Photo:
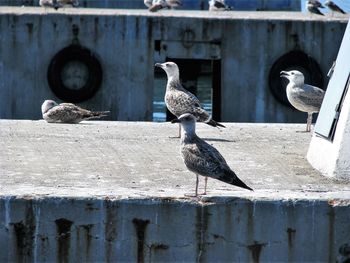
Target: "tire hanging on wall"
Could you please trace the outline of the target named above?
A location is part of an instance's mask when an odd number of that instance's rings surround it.
[[[58,52],[52,59],[48,68],[47,75],[49,85],[54,94],[59,98],[64,101],[76,103],[82,102],[92,98],[101,86],[103,73],[101,64],[94,53],[88,49],[77,44],[73,44]],[[87,78],[83,86],[77,89],[73,89],[66,86],[62,77],[64,68],[72,62],[82,63],[87,70]]]

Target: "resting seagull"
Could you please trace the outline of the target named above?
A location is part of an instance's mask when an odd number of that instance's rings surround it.
[[[225,0],[210,0],[209,3],[209,11],[219,11],[232,10],[233,8],[229,6],[226,5]]]
[[[324,96],[325,92],[321,89],[312,85],[304,84],[304,76],[302,72],[295,70],[290,71],[281,71],[280,76],[288,79],[289,81],[286,90],[287,97],[289,101],[292,105],[294,107],[298,110],[303,112],[307,112],[308,115],[307,120],[306,132],[311,132],[312,114],[319,112]]]
[[[78,7],[79,5],[79,0],[39,0],[39,5],[43,7],[52,7],[56,9],[60,8],[66,5],[71,5],[73,7]]]
[[[154,12],[156,12],[161,9],[166,8],[173,9],[182,5],[182,4],[181,0],[144,0],[144,4],[148,7],[149,11]]]
[[[195,131],[196,119],[191,113],[186,113],[181,115],[178,119],[173,120],[172,122],[180,122],[182,127],[181,140],[181,154],[185,164],[188,169],[196,174],[196,181],[195,196],[198,196],[198,186],[199,180],[198,175],[205,176],[204,196],[206,194],[207,182],[207,177],[209,177],[240,187],[250,190],[253,190],[238,178],[236,174],[230,169],[223,156],[218,151],[218,150],[197,136]]]
[[[324,8],[324,7],[319,1],[315,0],[310,0],[306,1],[306,7],[309,12],[312,13],[320,15],[325,15],[317,8]]]
[[[41,107],[43,118],[45,120],[49,123],[72,123],[76,124],[84,120],[87,120],[95,118],[100,118],[108,115],[109,111],[92,111],[81,108],[71,103],[64,103],[58,104],[52,100],[45,100]]]
[[[185,113],[190,113],[194,115],[199,122],[203,122],[214,127],[220,126],[221,127],[225,127],[225,126],[213,120],[207,111],[203,109],[197,97],[185,89],[183,87],[180,82],[179,75],[179,69],[177,65],[173,62],[167,62],[163,63],[156,63],[155,66],[162,68],[166,73],[168,78],[167,83],[165,95],[165,103],[170,112],[178,118]],[[180,138],[181,127],[180,125],[179,136]]]
[[[325,6],[326,6],[333,12],[338,12],[344,14],[345,14],[347,13],[343,10],[332,1],[327,1],[325,2]]]

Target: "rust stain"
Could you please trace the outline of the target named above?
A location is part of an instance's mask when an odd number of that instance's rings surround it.
[[[259,263],[260,261],[260,254],[263,247],[267,245],[266,243],[259,243],[256,241],[253,242],[255,243],[246,247],[250,250],[252,254],[252,258],[254,263]]]
[[[134,225],[136,230],[137,240],[137,262],[139,263],[143,263],[144,261],[144,255],[145,239],[145,235],[147,225],[151,222],[148,220],[146,220],[135,218],[132,221]]]
[[[98,207],[94,207],[94,204],[92,203],[87,203],[85,209],[85,211],[90,211],[99,210],[99,208]]]
[[[81,227],[85,230],[86,246],[86,254],[88,255],[90,254],[91,240],[92,236],[91,234],[91,230],[94,226],[94,224],[88,224],[87,225],[83,225],[79,226]]]
[[[23,262],[32,261],[33,257],[35,230],[36,226],[35,221],[35,217],[32,205],[32,201],[30,200],[26,207],[25,218],[23,222],[23,220],[16,223],[12,223],[15,234],[16,239],[17,257],[17,262]]]
[[[69,260],[70,239],[71,235],[71,227],[73,223],[73,222],[69,220],[64,218],[60,218],[60,219],[55,220],[56,226],[58,245],[57,252],[57,261],[60,262],[68,262]]]
[[[288,236],[288,247],[291,248],[293,247],[293,243],[295,236],[296,230],[291,228],[288,228],[286,232],[287,232]]]
[[[200,263],[203,259],[202,257],[205,250],[205,244],[206,236],[209,220],[210,213],[208,211],[208,205],[201,205],[197,207],[196,220],[196,228],[197,248],[197,257],[196,261]]]
[[[334,238],[334,228],[335,216],[335,212],[333,206],[330,206],[329,209],[330,209],[328,213],[329,222],[328,229],[328,251],[329,253],[328,258],[328,262],[334,262],[333,246]]]

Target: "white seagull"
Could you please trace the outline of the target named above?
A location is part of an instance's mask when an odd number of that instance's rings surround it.
[[[308,115],[307,120],[306,132],[311,132],[312,114],[319,112],[324,96],[325,92],[321,89],[312,85],[304,84],[304,75],[300,71],[294,70],[289,71],[281,71],[280,76],[288,79],[289,81],[288,86],[287,84],[286,91],[287,97],[292,106],[298,110],[303,112],[307,112]]]
[[[39,0],[39,5],[43,7],[52,7],[56,9],[57,11],[57,9],[67,5],[71,5],[73,7],[78,7],[79,5],[79,0]]]
[[[162,68],[166,73],[168,78],[167,83],[165,95],[165,103],[170,112],[176,116],[177,118],[186,113],[190,113],[194,115],[199,122],[203,122],[214,127],[220,126],[221,127],[225,127],[225,126],[213,120],[207,111],[201,106],[200,102],[197,97],[188,91],[181,85],[179,77],[179,69],[177,65],[173,62],[166,62],[164,63],[156,63],[155,66]],[[180,138],[181,127],[180,125],[179,136]]]
[[[81,108],[71,103],[64,103],[58,104],[52,100],[45,100],[41,107],[42,115],[44,120],[45,120],[49,123],[73,123],[75,124],[85,120],[104,117],[108,115],[109,111],[92,111]]]
[[[209,11],[223,11],[232,10],[233,8],[227,5],[226,6],[225,0],[210,0],[209,3]]]
[[[154,12],[156,12],[161,9],[166,8],[173,9],[177,7],[182,6],[182,1],[180,0],[144,0],[144,4],[148,7],[149,11]]]
[[[180,122],[182,127],[181,140],[181,155],[185,164],[188,169],[196,174],[196,181],[195,196],[198,196],[198,186],[199,180],[198,175],[205,176],[204,196],[206,194],[207,184],[207,176],[224,182],[233,185],[244,188],[249,190],[253,190],[238,178],[234,171],[231,170],[224,158],[217,149],[212,146],[197,136],[195,131],[196,119],[191,113],[186,113],[181,115],[178,119],[173,120],[172,122]]]

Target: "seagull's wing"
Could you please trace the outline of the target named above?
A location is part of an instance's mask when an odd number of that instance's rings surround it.
[[[230,170],[224,158],[215,148],[198,137],[197,136],[193,143],[183,145],[181,152],[184,160],[185,164],[189,170],[201,175],[206,176],[213,177],[211,178],[219,179],[219,175],[223,173],[224,170]]]
[[[194,115],[197,119],[197,120],[201,122],[208,121],[210,117],[209,113],[204,109],[202,107],[197,97],[188,91],[181,87],[178,87],[178,89],[174,89],[166,92],[165,101],[168,108],[171,113],[178,117],[185,113],[190,113]]]
[[[297,90],[298,94],[298,100],[302,103],[309,106],[310,110],[317,111],[318,111],[322,103],[324,96],[325,92],[321,89],[317,87],[311,85],[305,84],[302,89],[301,87]]]
[[[329,6],[331,10],[342,13],[342,14],[346,14],[347,13],[334,3],[332,2],[331,1]]]
[[[314,13],[320,15],[324,15],[317,7],[313,6],[308,6],[308,10],[312,13]]]

